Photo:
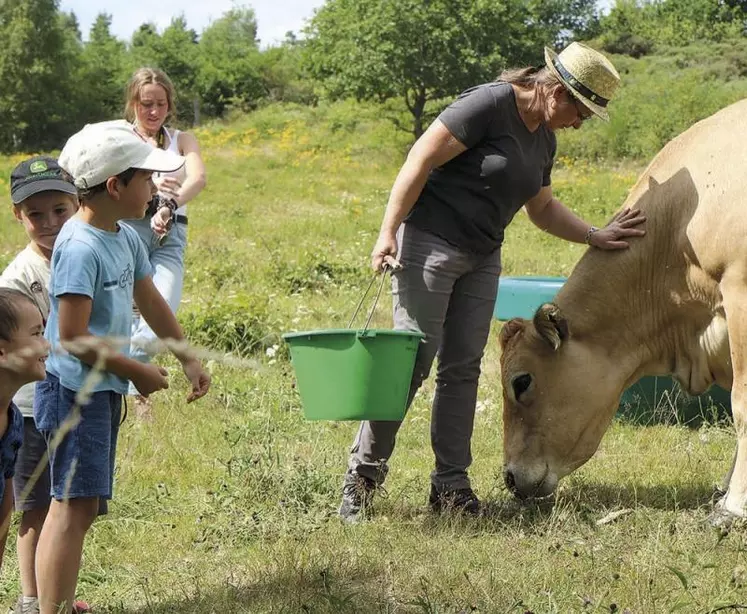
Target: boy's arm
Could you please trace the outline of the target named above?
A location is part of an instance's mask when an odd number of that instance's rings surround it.
[[[61,343],[69,353],[90,366],[94,366],[97,361],[99,352],[96,348],[84,349],[75,346],[72,342],[83,339],[89,342],[96,339],[90,333],[88,329],[92,308],[92,299],[86,295],[69,294],[59,295],[59,334]],[[147,396],[151,393],[168,387],[165,370],[151,365],[141,363],[126,356],[121,353],[113,351],[105,360],[104,367],[106,371],[133,382],[140,393]],[[107,347],[106,340],[96,340],[95,345],[103,350]]]
[[[146,276],[135,281],[134,288],[134,299],[141,315],[160,339],[168,339],[178,341],[184,340],[183,332],[168,304],[156,288],[150,276]],[[185,373],[193,387],[192,393],[188,398],[188,402],[204,396],[208,391],[210,384],[210,376],[204,372],[199,361],[191,352],[182,350],[178,348],[170,348],[182,365]]]

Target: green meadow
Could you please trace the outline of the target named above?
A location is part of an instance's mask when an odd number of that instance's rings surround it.
[[[216,352],[208,362],[214,382],[208,397],[187,406],[186,384],[174,360],[162,358],[172,375],[170,389],[154,397],[154,420],[142,423],[131,412],[120,433],[115,491],[110,514],[96,521],[86,542],[78,594],[102,612],[121,614],[298,613],[510,613],[627,612],[636,614],[730,612],[747,609],[747,542],[741,529],[724,537],[704,525],[714,487],[728,469],[735,441],[730,423],[708,423],[696,429],[677,425],[640,426],[617,419],[592,461],[563,481],[554,505],[520,506],[502,486],[502,402],[496,320],[484,359],[473,447],[472,483],[489,508],[485,518],[434,517],[426,508],[432,458],[428,427],[432,380],[419,392],[400,433],[385,494],[377,500],[372,521],[347,527],[335,516],[347,454],[357,424],[305,421],[282,332],[345,326],[371,276],[369,258],[392,181],[407,151],[408,136],[395,130],[381,109],[347,102],[313,108],[278,104],[224,123],[196,129],[208,167],[208,187],[189,207],[190,222],[185,297],[179,316],[194,343]],[[601,225],[619,207],[646,161],[565,155],[562,141],[553,183],[556,194],[586,220]],[[585,248],[543,234],[520,212],[509,229],[503,252],[503,275],[568,275]],[[26,241],[6,199],[0,223],[0,265],[5,266]],[[0,602],[9,605],[19,593],[13,522],[0,583]],[[375,326],[390,327],[390,299],[385,294],[375,314]],[[0,160],[3,191],[16,157]],[[578,151],[585,128],[568,141],[568,151]],[[245,359],[243,364],[223,362],[221,356]]]

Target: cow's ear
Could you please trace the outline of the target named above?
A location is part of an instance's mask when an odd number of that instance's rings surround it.
[[[539,307],[535,314],[533,321],[535,327],[540,336],[551,345],[553,349],[557,351],[563,342],[568,338],[569,332],[568,322],[562,314],[557,305],[550,303],[546,303]]]
[[[513,337],[524,329],[526,320],[518,318],[514,318],[505,323],[500,332],[499,339],[502,351],[506,346],[506,345]]]

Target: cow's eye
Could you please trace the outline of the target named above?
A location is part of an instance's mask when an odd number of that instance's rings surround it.
[[[530,386],[532,382],[532,376],[527,373],[515,376],[511,381],[514,394],[514,396],[518,401],[523,393],[525,393]]]

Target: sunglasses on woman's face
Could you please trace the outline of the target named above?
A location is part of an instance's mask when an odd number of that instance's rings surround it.
[[[570,90],[566,90],[569,100],[574,104],[579,120],[583,122],[593,117],[593,112],[586,107],[579,99],[574,96]]]

